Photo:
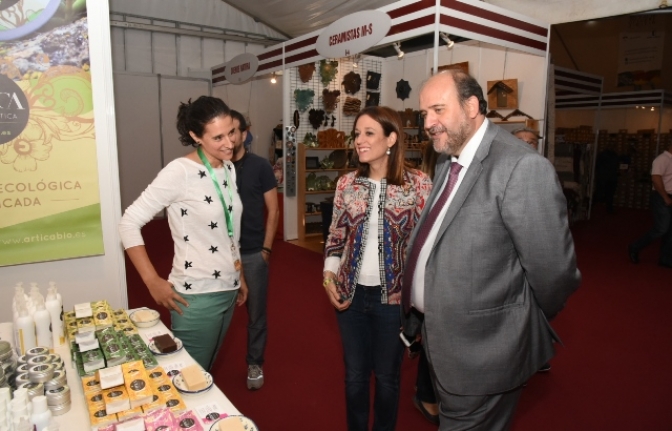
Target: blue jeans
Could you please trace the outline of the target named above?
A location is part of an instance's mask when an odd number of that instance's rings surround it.
[[[659,261],[659,263],[666,265],[672,265],[672,207],[667,206],[658,192],[652,191],[650,199],[650,207],[652,212],[654,224],[652,228],[643,236],[630,245],[631,249],[636,252],[640,251],[658,238],[662,238]]]
[[[248,336],[246,361],[248,365],[263,365],[264,361],[264,355],[267,337],[267,312],[268,265],[264,259],[261,252],[246,254],[241,255],[245,279],[248,287],[248,297],[246,302],[249,316],[248,323]]]
[[[399,398],[400,372],[404,347],[399,337],[400,327],[400,305],[381,304],[381,291],[379,287],[373,288],[357,285],[352,303],[348,309],[336,313],[342,340],[345,368],[346,403],[348,431],[364,431],[368,429],[370,396],[369,398],[371,372],[375,377],[374,414],[373,431],[394,431],[396,423]]]

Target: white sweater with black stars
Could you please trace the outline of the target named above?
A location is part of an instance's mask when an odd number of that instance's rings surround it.
[[[225,161],[223,167],[214,170],[227,207],[232,208],[234,231],[233,239],[229,237],[224,213],[220,199],[206,166],[183,157],[171,162],[163,169],[135,202],[126,209],[119,226],[120,236],[125,249],[144,244],[140,229],[159,212],[166,207],[174,248],[172,269],[168,279],[179,293],[194,294],[238,289],[240,285],[239,271],[235,270],[231,245],[233,240],[238,251],[243,207],[236,186],[236,173],[231,162]]]

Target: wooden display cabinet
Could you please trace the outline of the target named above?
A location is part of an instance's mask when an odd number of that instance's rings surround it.
[[[308,238],[315,237],[319,237],[323,236],[322,215],[320,211],[320,202],[334,195],[335,189],[325,190],[307,190],[306,181],[306,177],[313,172],[317,176],[327,175],[335,184],[337,177],[355,169],[348,166],[350,158],[353,148],[331,148],[307,147],[300,143],[298,145],[297,166],[297,229],[299,241],[304,241]],[[338,150],[342,150],[346,152],[346,164],[341,168],[324,169],[320,168],[310,169],[306,168],[306,158],[317,158],[318,163],[326,157],[332,152]],[[312,203],[312,211],[309,207],[308,203]]]
[[[314,237],[319,237],[323,236],[322,215],[320,208],[320,202],[334,196],[335,189],[327,190],[307,190],[306,178],[311,172],[318,176],[326,175],[336,183],[336,178],[357,168],[350,167],[348,163],[352,156],[353,148],[332,148],[308,147],[298,143],[297,160],[297,226],[298,240],[302,241]],[[342,150],[346,152],[346,162],[343,167],[327,169],[319,168],[306,168],[307,157],[313,166],[316,158],[318,164],[332,152]],[[422,157],[422,144],[415,144],[414,146],[407,148],[406,156],[417,165]],[[403,128],[407,131],[418,131],[418,127],[413,128]]]

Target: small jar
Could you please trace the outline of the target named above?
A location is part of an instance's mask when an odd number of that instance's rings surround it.
[[[55,370],[55,366],[52,364],[48,364],[44,363],[42,364],[36,365],[30,368],[28,372],[28,376],[31,382],[40,383],[48,382],[50,380],[54,377]]]
[[[49,354],[47,353],[48,354],[35,356],[28,359],[27,364],[32,366],[44,364],[48,364],[49,362]]]
[[[47,403],[48,407],[54,416],[62,415],[70,410],[71,406],[71,393],[68,385],[63,385],[62,387],[54,389],[50,389],[46,390],[45,395],[47,399]]]
[[[4,340],[0,340],[0,362],[8,359],[12,357],[13,353],[13,351],[11,345],[8,341]]]
[[[67,384],[67,377],[65,371],[61,370],[54,370],[54,374],[52,379],[44,383],[45,391],[50,390],[61,388]]]
[[[38,356],[42,356],[49,355],[50,353],[48,348],[39,346],[38,347],[34,347],[26,351],[26,355],[29,359]]]
[[[25,388],[27,391],[27,395],[29,400],[32,400],[35,396],[42,395],[45,393],[43,383],[40,383],[30,382],[25,384],[20,388]]]
[[[31,382],[27,373],[22,373],[17,375],[14,381],[14,383],[17,388]]]

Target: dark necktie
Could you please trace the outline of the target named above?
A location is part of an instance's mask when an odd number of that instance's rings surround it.
[[[405,268],[402,289],[402,303],[405,313],[409,313],[410,307],[411,290],[414,275],[419,255],[442,209],[445,205],[458,179],[462,166],[456,162],[451,162],[449,174],[447,183],[440,195],[439,195],[424,221],[420,227],[413,243]]]

